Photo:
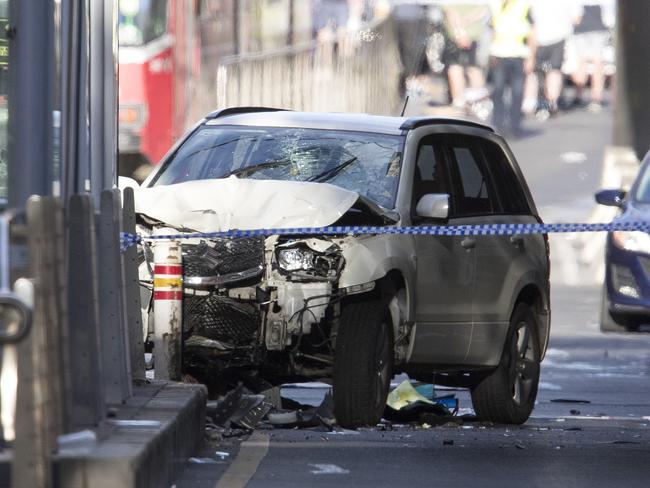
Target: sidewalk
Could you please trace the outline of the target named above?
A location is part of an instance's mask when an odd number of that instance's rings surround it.
[[[202,385],[191,385],[176,383],[156,382],[134,388],[134,396],[123,405],[108,406],[109,415],[106,422],[93,431],[85,431],[76,435],[68,436],[64,442],[60,442],[60,449],[54,460],[54,486],[65,488],[152,488],[171,486],[180,473],[187,458],[193,454],[203,441],[207,392]],[[8,478],[10,454],[0,458],[0,487],[10,486]]]

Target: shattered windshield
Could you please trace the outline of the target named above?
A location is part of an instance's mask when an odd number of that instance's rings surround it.
[[[200,129],[187,140],[168,163],[154,182],[154,186],[173,184],[194,180],[225,178],[231,176],[244,179],[251,179],[314,182],[326,182],[358,193],[389,209],[394,207],[401,165],[403,140],[401,136],[395,136],[357,132],[291,128],[227,127],[208,127]]]

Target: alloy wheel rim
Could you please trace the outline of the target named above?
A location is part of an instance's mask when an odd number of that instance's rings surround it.
[[[525,321],[521,321],[516,326],[511,346],[511,356],[510,375],[512,387],[512,398],[517,405],[525,405],[530,399],[533,392],[534,386],[539,376],[539,364],[536,358],[535,342],[531,338],[531,328]]]

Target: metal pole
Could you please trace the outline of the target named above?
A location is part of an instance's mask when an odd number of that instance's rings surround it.
[[[114,10],[116,2],[104,2],[104,0],[90,0],[88,36],[90,49],[89,87],[90,173],[91,191],[97,205],[102,190],[111,188],[115,185],[117,144],[116,139],[117,109],[116,52],[115,45],[116,38],[114,24],[116,18]]]
[[[90,191],[90,177],[88,139],[88,54],[88,14],[85,0],[62,0],[62,101],[62,110],[61,125],[62,141],[61,156],[64,176],[62,193],[65,202],[72,194]]]
[[[109,1],[99,0],[104,6],[104,137],[104,156],[103,179],[106,190],[117,185],[118,123],[118,45],[118,22],[117,1]]]
[[[614,134],[614,142],[616,146],[631,146],[635,149],[637,157],[640,161],[650,148],[650,100],[647,95],[650,84],[650,64],[647,60],[647,48],[650,43],[650,31],[647,27],[650,16],[650,2],[635,0],[618,0],[617,29],[617,57],[616,102]]]
[[[30,195],[47,195],[51,192],[52,172],[52,106],[51,102],[53,43],[53,19],[52,2],[39,0],[10,1],[10,21],[7,34],[9,41],[9,90],[8,105],[9,109],[8,172],[8,200],[10,208],[23,208]]]

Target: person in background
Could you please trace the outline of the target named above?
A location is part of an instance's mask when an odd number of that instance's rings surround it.
[[[613,2],[590,0],[584,0],[577,6],[573,40],[578,59],[577,68],[572,77],[577,89],[576,101],[581,104],[584,89],[589,77],[587,65],[591,64],[592,69],[591,76],[591,100],[588,106],[589,111],[597,113],[602,110],[603,97],[605,84],[604,53],[607,43],[610,30],[613,26],[615,16]]]
[[[331,42],[344,37],[347,29],[347,25],[349,18],[349,6],[347,0],[315,0],[312,7],[313,11],[313,26],[316,38],[321,41],[326,42]]]
[[[395,21],[401,63],[403,68],[401,85],[405,92],[409,90],[414,86],[422,86],[424,81],[429,75],[431,71],[426,55],[427,44],[431,36],[433,28],[429,19],[426,5],[413,2],[394,3],[393,17]]]
[[[558,111],[558,103],[563,89],[563,75],[561,70],[563,65],[566,40],[573,33],[574,10],[568,7],[572,0],[531,0],[532,16],[535,22],[535,30],[537,47],[534,73],[528,75],[526,83],[526,91],[523,106],[524,113],[532,113],[535,111],[546,112],[553,117]],[[543,100],[538,100],[540,83],[543,83]],[[537,78],[543,76],[543,81]]]
[[[452,105],[456,108],[463,109],[466,105],[466,78],[474,94],[485,89],[485,77],[482,69],[477,61],[477,50],[490,16],[490,11],[488,5],[466,3],[448,5],[444,6],[445,25],[450,41],[445,48],[444,62],[448,67],[448,76]]]
[[[526,74],[531,73],[534,67],[536,49],[534,25],[529,0],[498,0],[492,4],[492,17],[493,39],[491,47],[491,63],[494,85],[492,97],[494,106],[493,115],[493,125],[504,134],[516,137],[521,137],[522,106],[524,87]],[[509,88],[510,94],[509,100],[505,97]]]

